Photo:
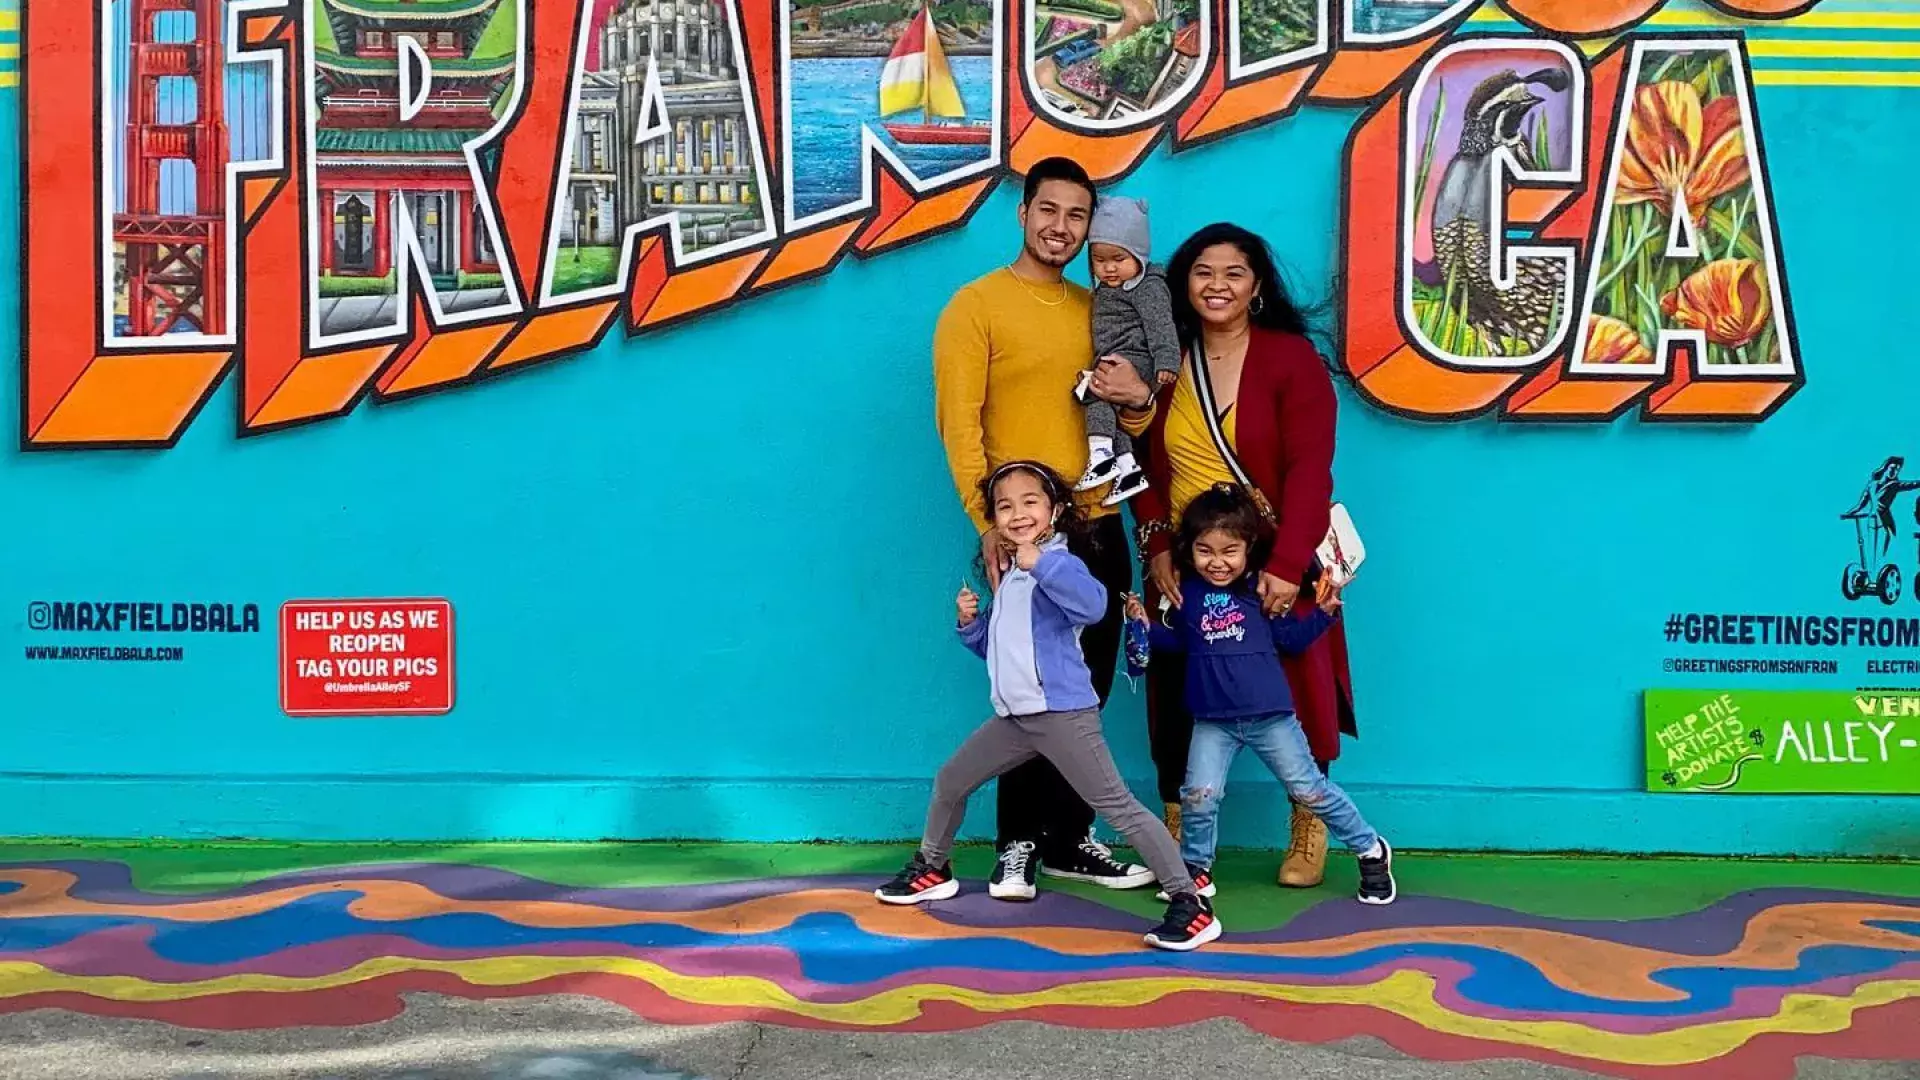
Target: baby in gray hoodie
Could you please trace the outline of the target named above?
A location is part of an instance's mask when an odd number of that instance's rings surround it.
[[[1123,356],[1156,391],[1178,378],[1181,354],[1171,306],[1171,296],[1162,268],[1150,263],[1150,231],[1145,200],[1103,195],[1097,202],[1088,233],[1089,258],[1093,276],[1092,334],[1095,357]],[[1110,483],[1113,488],[1102,505],[1116,506],[1148,487],[1146,474],[1134,457],[1130,438],[1119,428],[1116,408],[1089,393],[1090,372],[1084,373],[1074,394],[1085,405],[1090,463],[1075,489],[1082,492]]]

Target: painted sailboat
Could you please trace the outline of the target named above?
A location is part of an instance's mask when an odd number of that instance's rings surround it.
[[[880,115],[884,118],[919,110],[921,121],[883,121],[883,127],[894,140],[904,145],[984,145],[993,138],[990,121],[965,121],[965,109],[934,23],[929,5],[923,5],[897,40],[883,68],[879,83]]]

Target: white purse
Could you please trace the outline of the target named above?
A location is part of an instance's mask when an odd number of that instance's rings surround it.
[[[1343,588],[1352,581],[1365,558],[1366,549],[1344,505],[1336,501],[1330,507],[1330,526],[1328,534],[1316,551],[1322,569],[1335,587]]]

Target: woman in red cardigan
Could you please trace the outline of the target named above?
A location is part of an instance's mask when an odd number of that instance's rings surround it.
[[[1150,415],[1134,413],[1125,420],[1147,432],[1149,487],[1134,499],[1142,556],[1148,561],[1149,610],[1157,610],[1160,597],[1179,598],[1178,578],[1169,547],[1172,526],[1194,497],[1220,481],[1244,484],[1271,512],[1277,537],[1258,586],[1270,614],[1314,604],[1320,576],[1314,553],[1329,529],[1337,402],[1330,374],[1306,334],[1305,318],[1287,294],[1267,245],[1259,236],[1232,224],[1214,224],[1195,233],[1173,255],[1167,272],[1175,314],[1187,352],[1178,381],[1159,393]],[[1340,733],[1356,733],[1343,619],[1303,655],[1282,657],[1301,723],[1323,774],[1339,754]],[[1182,658],[1156,654],[1148,670],[1150,742],[1171,827],[1177,830],[1178,806],[1193,722],[1182,701]],[[1328,841],[1325,826],[1309,810],[1294,805],[1290,846],[1278,876],[1282,886],[1313,887],[1322,881]]]

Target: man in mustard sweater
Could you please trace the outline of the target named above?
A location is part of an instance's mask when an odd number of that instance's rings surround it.
[[[1063,158],[1048,158],[1029,169],[1018,214],[1024,245],[1014,262],[972,281],[957,292],[940,315],[933,343],[937,425],[964,508],[979,533],[992,587],[1006,564],[1005,548],[987,521],[979,486],[991,470],[1010,460],[1039,460],[1069,479],[1083,472],[1087,453],[1083,412],[1072,392],[1081,372],[1095,366],[1093,393],[1136,415],[1151,405],[1151,390],[1124,359],[1106,358],[1093,366],[1090,293],[1061,275],[1085,243],[1096,196],[1094,185],[1080,165]],[[1036,894],[1036,872],[1118,888],[1138,888],[1154,881],[1146,867],[1121,863],[1091,836],[1094,814],[1045,758],[1038,758],[999,777],[997,820],[999,859],[988,889],[995,898],[1026,901]],[[1080,643],[1103,707],[1112,687],[1119,645],[1123,596],[1133,585],[1126,529],[1117,510],[1101,506],[1102,488],[1078,495],[1093,527],[1090,541],[1074,550],[1108,590],[1108,611],[1099,623],[1084,630]]]

